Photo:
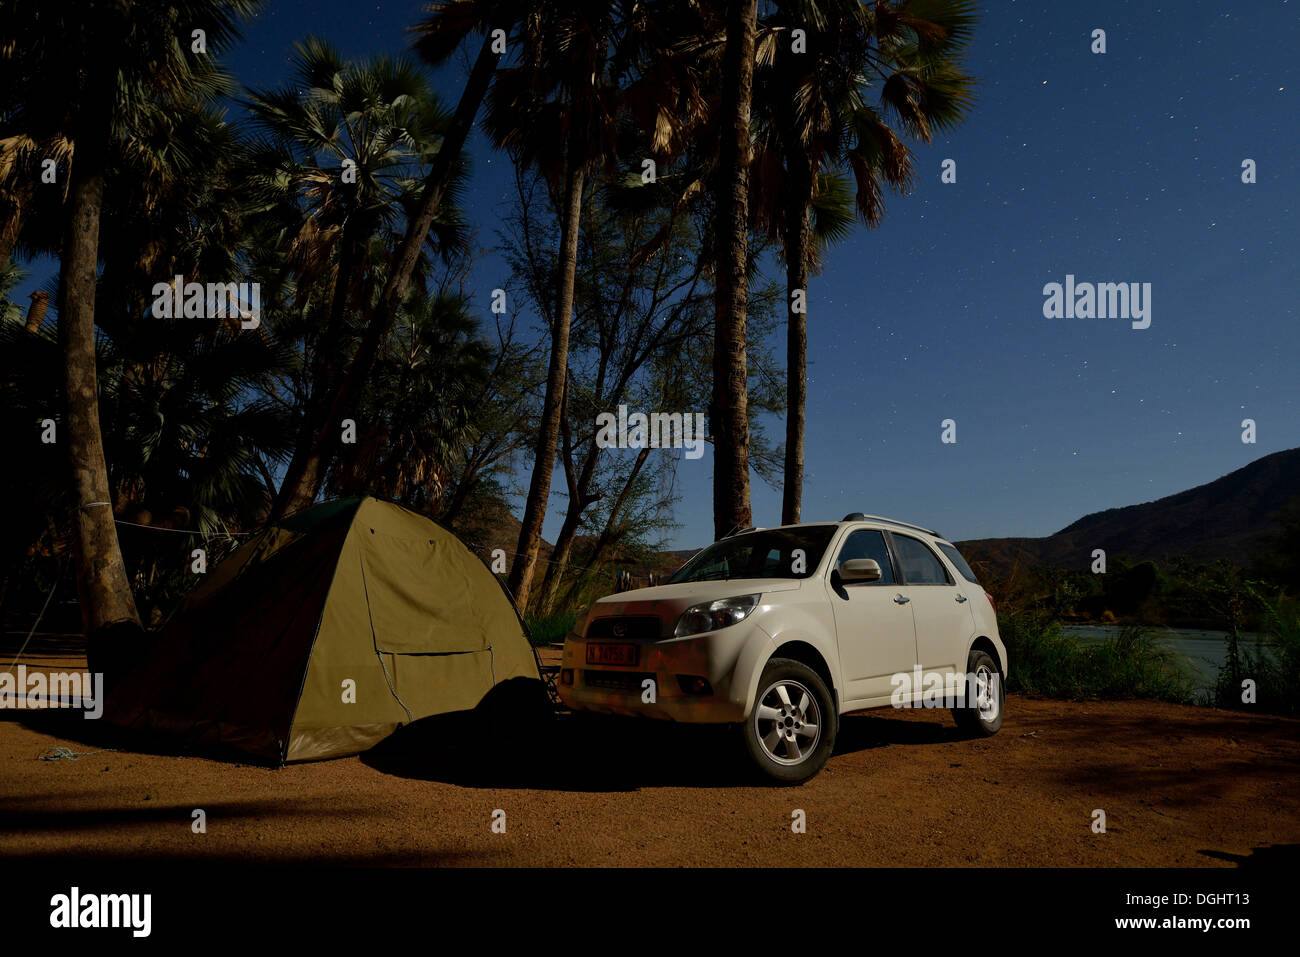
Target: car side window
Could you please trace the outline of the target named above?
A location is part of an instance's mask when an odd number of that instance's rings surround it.
[[[909,536],[893,533],[893,540],[895,551],[898,556],[905,582],[910,585],[941,584],[954,584],[941,562],[924,542]]]
[[[757,571],[758,577],[779,577],[782,564],[783,564],[781,551],[775,547],[768,550],[765,560],[761,569]]]
[[[857,559],[875,559],[880,566],[883,577],[875,584],[894,584],[896,579],[891,558],[882,533],[878,530],[860,529],[850,533],[841,548],[836,564],[837,570],[846,560]]]

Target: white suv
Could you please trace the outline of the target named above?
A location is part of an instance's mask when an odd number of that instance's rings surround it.
[[[558,686],[561,701],[572,710],[655,717],[686,722],[740,724],[750,759],[770,778],[793,783],[812,777],[831,756],[840,714],[886,705],[951,707],[959,726],[973,734],[992,735],[1002,724],[1006,650],[1000,638],[993,603],[955,547],[933,531],[899,521],[855,513],[836,523],[803,524],[737,532],[700,551],[663,585],[610,595],[597,601],[566,638]]]

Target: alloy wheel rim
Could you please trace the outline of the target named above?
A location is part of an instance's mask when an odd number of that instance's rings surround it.
[[[808,759],[816,750],[821,738],[821,713],[817,700],[809,688],[797,680],[785,678],[775,681],[761,694],[753,718],[755,732],[768,758],[776,763],[787,766],[797,765]]]
[[[997,683],[995,674],[991,668],[981,663],[976,669],[976,703],[977,711],[981,719],[987,722],[995,720],[999,712],[999,696],[996,692]]]

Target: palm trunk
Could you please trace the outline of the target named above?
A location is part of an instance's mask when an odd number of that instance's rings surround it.
[[[785,244],[788,319],[787,334],[787,405],[782,524],[795,524],[800,521],[803,478],[806,410],[807,294],[810,229],[808,199],[810,191],[806,157],[802,153],[789,164],[794,173],[785,214],[786,231]],[[795,291],[802,291],[803,311],[795,311],[793,304]]]
[[[317,462],[314,488],[309,501],[315,497],[324,469],[336,451],[339,434],[338,424],[360,395],[370,374],[385,336],[400,305],[446,191],[453,166],[463,148],[500,57],[492,48],[491,35],[485,38],[450,124],[424,182],[421,201],[417,214],[408,222],[403,241],[391,262],[381,299],[370,316],[363,336],[346,374],[330,396],[326,412],[312,439],[306,458]],[[301,501],[306,486],[301,490],[277,498],[287,506],[289,497]],[[272,522],[286,513],[284,508],[277,507],[271,517]]]
[[[520,608],[527,608],[529,600],[550,491],[560,425],[561,408],[567,364],[571,313],[573,306],[584,174],[584,168],[576,149],[571,149],[564,193],[566,206],[561,235],[561,282],[552,330],[552,345],[535,459],[515,558],[507,585]]]
[[[96,639],[109,631],[140,631],[140,620],[132,595],[116,531],[99,418],[95,340],[95,298],[99,232],[104,180],[103,159],[107,143],[111,99],[99,111],[90,111],[95,127],[78,140],[77,156],[72,168],[60,274],[59,332],[64,359],[66,414],[64,432],[70,470],[70,503],[76,544],[74,562],[83,627],[93,670],[106,670],[97,663]]]
[[[715,305],[716,313],[710,418],[714,437],[714,512],[715,536],[721,537],[736,527],[753,524],[750,502],[746,335],[748,228],[748,169],[751,153],[750,124],[757,0],[728,0],[726,16],[726,45],[721,93],[723,130],[720,142],[717,204]]]

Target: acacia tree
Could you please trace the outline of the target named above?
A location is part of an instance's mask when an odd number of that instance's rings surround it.
[[[708,209],[683,209],[676,202],[676,187],[647,188],[636,173],[637,187],[602,179],[585,208],[570,355],[559,450],[567,497],[564,516],[534,605],[545,612],[569,605],[613,553],[628,561],[665,525],[676,470],[702,467],[669,449],[618,450],[598,445],[596,416],[625,404],[631,409],[689,413],[707,408],[707,386],[700,388],[698,370],[709,366],[711,357],[712,291],[706,277],[712,264],[702,252],[710,243],[711,221]],[[528,183],[520,183],[518,204],[508,223],[507,260],[534,308],[544,308],[555,269],[555,226]],[[781,293],[775,283],[755,283],[750,297],[747,354],[751,356],[750,415],[782,413],[779,377],[773,374],[766,342]],[[751,422],[756,467],[766,480],[779,474],[779,466],[756,423]]]
[[[656,390],[648,386],[654,366],[679,363],[686,342],[707,334],[707,286],[702,279],[706,261],[698,255],[698,238],[693,236],[695,222],[689,217],[676,218],[673,245],[652,258],[641,258],[640,251],[674,215],[670,209],[648,213],[618,212],[609,207],[605,189],[599,186],[588,208],[580,250],[580,280],[576,288],[573,340],[564,398],[559,452],[567,491],[567,505],[542,584],[539,606],[546,611],[553,606],[578,533],[588,509],[604,498],[624,499],[646,463],[643,455],[629,472],[612,466],[613,453],[597,445],[596,415],[629,402],[648,409],[681,409],[664,403]],[[530,236],[512,242],[508,256],[514,270],[524,275],[531,295],[543,294],[555,266],[543,243]],[[515,220],[531,227],[537,218],[521,214]],[[627,268],[633,259],[643,262],[639,270]],[[532,198],[525,193],[519,201],[526,205]],[[609,514],[616,520],[620,509]]]
[[[552,306],[545,311],[551,338],[548,371],[530,481],[509,587],[519,604],[526,607],[530,600],[560,436],[578,255],[579,227],[589,173],[598,169],[614,174],[619,121],[629,108],[659,116],[655,94],[658,84],[642,70],[661,35],[657,20],[640,0],[580,0],[576,2],[539,4],[537,15],[528,21],[524,48],[517,63],[501,72],[492,90],[485,124],[497,145],[509,151],[516,162],[537,169],[551,186],[553,206],[560,212],[559,251]],[[677,124],[665,118],[654,145],[668,140]],[[677,100],[677,94],[665,91],[665,103]]]
[[[482,336],[489,355],[488,366],[465,403],[474,411],[474,426],[458,459],[451,463],[438,517],[440,522],[476,541],[495,531],[495,520],[504,514],[505,485],[515,473],[518,460],[533,444],[540,404],[537,398],[545,380],[546,364],[542,345],[523,342],[518,331],[523,296],[514,295],[515,281],[507,284],[512,305],[508,313],[494,313],[491,334]],[[450,283],[451,273],[438,288],[441,295],[453,293],[465,300],[469,265],[468,256]],[[516,179],[523,173],[515,169]]]

